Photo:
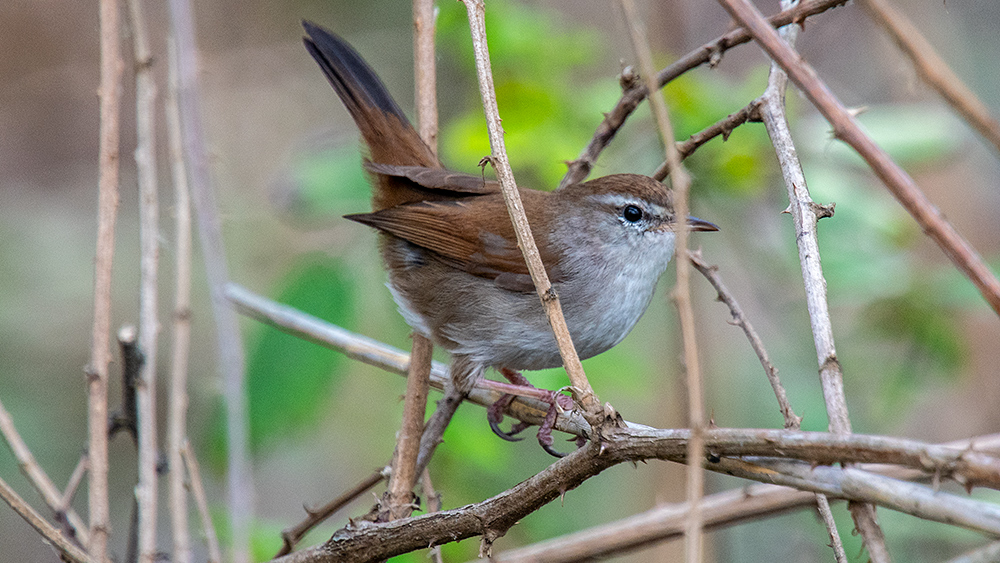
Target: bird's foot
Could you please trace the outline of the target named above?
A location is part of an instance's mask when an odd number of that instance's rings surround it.
[[[559,410],[571,410],[573,406],[572,398],[557,392],[538,389],[531,385],[526,378],[517,371],[505,369],[499,370],[511,384],[530,390],[526,395],[534,397],[549,404],[550,406],[536,436],[540,445],[548,453],[556,457],[564,457],[565,453],[559,452],[552,447],[553,441],[552,433]],[[528,427],[529,423],[521,422],[514,424],[509,432],[503,431],[499,426],[503,419],[503,414],[515,398],[514,394],[509,393],[503,395],[487,409],[487,417],[492,431],[499,437],[508,441],[518,441],[523,438],[514,436]]]

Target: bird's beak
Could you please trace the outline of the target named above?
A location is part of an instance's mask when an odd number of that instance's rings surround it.
[[[689,216],[687,223],[690,231],[719,231],[719,227],[712,223],[698,218]]]

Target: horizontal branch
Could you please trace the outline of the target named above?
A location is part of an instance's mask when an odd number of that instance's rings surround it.
[[[687,503],[673,503],[655,507],[650,510],[613,522],[501,553],[491,559],[496,563],[567,563],[617,555],[648,546],[652,543],[682,537],[689,510]],[[700,503],[704,526],[707,531],[740,523],[747,520],[816,504],[816,497],[814,493],[770,485],[754,485],[704,496]]]
[[[706,446],[712,456],[765,456],[802,459],[821,464],[842,462],[885,463],[914,468],[952,478],[967,487],[978,486],[1000,488],[1000,457],[972,447],[967,448],[931,445],[912,440],[866,435],[835,436],[829,433],[760,429],[713,429],[705,432]],[[227,286],[227,297],[239,306],[241,311],[272,325],[322,345],[333,347],[356,359],[405,376],[410,357],[406,353],[254,294],[235,284]],[[659,429],[627,422],[620,436],[633,442],[636,449],[648,457],[681,460],[690,432],[686,429]],[[520,396],[510,415],[533,424],[541,423],[548,404]],[[502,383],[480,379],[469,400],[482,406],[489,406],[508,390]],[[589,426],[573,411],[559,415],[556,429],[582,437],[588,437]],[[440,391],[448,379],[447,367],[434,361],[431,374],[431,386]]]
[[[357,562],[378,560],[439,544],[482,535],[486,545],[501,536],[520,519],[576,487],[586,480],[619,463],[656,459],[685,462],[686,442],[667,437],[687,431],[657,431],[641,433],[629,428],[607,433],[601,443],[591,442],[516,486],[487,500],[455,509],[391,522],[381,525],[352,525],[338,531],[326,543],[276,560],[282,563]],[[715,452],[730,449],[718,447],[717,436],[745,432],[719,429],[706,432],[705,441],[710,454],[706,469],[769,483],[790,485],[800,489],[824,493],[831,497],[876,504],[932,520],[954,524],[1000,537],[1000,507],[852,468],[846,469],[793,461],[756,458],[746,460],[714,456]],[[786,444],[793,449],[814,447],[794,439],[787,442],[761,439],[759,447],[769,442],[774,453],[786,454]],[[808,442],[810,436],[818,438],[819,433],[776,431],[748,431],[772,436],[793,435]],[[825,434],[830,444],[858,437]],[[738,446],[733,442],[732,449],[745,449],[749,443]],[[879,438],[865,437],[876,443]],[[994,458],[994,468],[1000,467]]]

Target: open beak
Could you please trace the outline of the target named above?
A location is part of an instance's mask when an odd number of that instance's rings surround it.
[[[719,231],[719,227],[712,223],[698,218],[689,216],[687,223],[690,231]]]

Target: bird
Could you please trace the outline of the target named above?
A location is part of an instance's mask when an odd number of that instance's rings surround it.
[[[407,325],[450,353],[451,384],[466,394],[489,367],[495,369],[515,385],[532,386],[520,372],[562,366],[558,347],[517,242],[498,183],[480,176],[448,170],[421,138],[373,69],[343,38],[320,26],[304,20],[304,44],[354,120],[368,151],[363,163],[373,185],[371,212],[344,216],[379,231],[379,252],[387,273],[389,291]],[[659,279],[674,253],[675,230],[716,231],[717,225],[692,217],[677,221],[671,191],[659,181],[639,174],[614,174],[548,191],[519,188],[519,195],[553,290],[559,295],[568,329],[581,360],[607,351],[625,338],[649,305]],[[569,397],[551,391],[549,415],[538,431],[538,442],[551,455],[564,455],[552,448],[551,430],[558,404]],[[527,425],[518,424],[508,433],[500,429],[503,411],[514,397],[506,395],[486,411],[490,426],[499,437],[510,440]]]

